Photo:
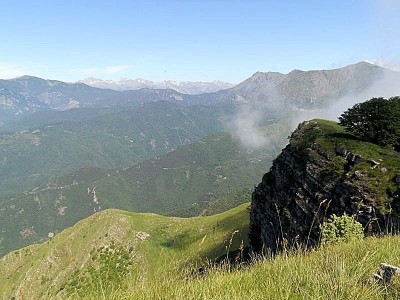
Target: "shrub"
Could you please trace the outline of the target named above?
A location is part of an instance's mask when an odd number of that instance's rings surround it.
[[[321,233],[321,245],[330,244],[335,244],[341,242],[346,242],[363,239],[363,228],[361,224],[352,217],[345,214],[342,216],[336,216],[334,213],[327,221],[323,223]]]

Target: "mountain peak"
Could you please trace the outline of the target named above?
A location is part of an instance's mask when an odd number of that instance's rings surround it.
[[[364,65],[369,66],[378,66],[378,65],[371,63],[367,61],[361,61],[357,63],[354,65],[358,65],[360,66]]]
[[[35,76],[27,75],[22,75],[24,76],[20,76],[13,79],[11,80],[45,80],[43,79]]]
[[[250,78],[250,79],[257,80],[263,79],[264,80],[270,80],[279,77],[283,76],[283,74],[278,72],[266,72],[256,71]]]

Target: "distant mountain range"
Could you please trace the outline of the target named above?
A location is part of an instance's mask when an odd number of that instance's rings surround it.
[[[104,80],[96,78],[90,77],[78,81],[79,83],[83,83],[93,87],[107,89],[111,89],[120,91],[131,90],[136,90],[145,88],[154,89],[172,89],[177,91],[181,93],[190,94],[198,94],[214,92],[221,90],[230,88],[235,85],[230,83],[215,80],[211,82],[191,82],[187,81],[181,82],[168,80],[159,82],[156,82],[140,78],[136,79],[122,79],[118,81],[108,80]]]
[[[216,92],[193,95],[181,93],[172,89],[147,89],[120,91],[95,88],[82,83],[68,83],[52,80],[46,80],[29,76],[25,76],[9,80],[0,80],[0,125],[19,117],[36,111],[51,110],[65,110],[78,107],[93,107],[130,106],[163,100],[186,106],[200,105],[217,106],[228,104],[244,104],[271,109],[284,110],[314,110],[335,102],[341,97],[350,96],[361,102],[373,96],[382,96],[389,97],[400,93],[400,73],[364,62],[332,70],[324,70],[306,71],[294,70],[287,74],[272,72],[258,72],[243,82],[231,88],[222,90]]]

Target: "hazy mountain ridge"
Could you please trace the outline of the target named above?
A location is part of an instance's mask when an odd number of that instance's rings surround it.
[[[253,106],[279,110],[313,110],[323,108],[336,102],[338,98],[351,95],[360,98],[360,101],[376,96],[390,97],[399,92],[400,73],[396,72],[364,62],[337,69],[305,71],[294,70],[287,74],[272,72],[265,73],[257,72],[248,79],[231,88],[214,92],[192,95],[178,92],[172,89],[146,89],[122,91],[94,88],[82,83],[68,83],[52,80],[46,80],[29,76],[25,76],[10,80],[0,80],[0,87],[29,100],[29,104],[4,94],[0,106],[0,124],[9,121],[11,117],[16,118],[23,114],[27,114],[35,111],[48,109],[61,110],[79,107],[133,106],[149,102],[162,101],[167,101],[184,106],[202,105],[217,106],[228,104],[247,104]],[[379,94],[383,90],[390,90],[390,95]]]
[[[10,92],[3,96],[0,102],[0,125],[17,118],[23,114],[27,114],[38,111],[51,110],[65,110],[80,107],[97,108],[115,106],[133,106],[149,102],[166,101],[178,103],[184,99],[184,95],[173,90],[157,90],[145,89],[134,91],[118,91],[91,87],[82,83],[69,83],[53,80],[46,80],[31,76],[24,76],[9,80],[0,80],[0,90],[3,89]],[[10,120],[10,114],[14,118]],[[26,99],[24,102],[19,99]]]
[[[242,102],[256,104],[263,106],[268,104],[278,108],[295,109],[303,108],[308,109],[317,109],[326,104],[334,103],[337,98],[352,93],[357,94],[366,90],[379,80],[385,80],[384,75],[395,78],[400,84],[400,74],[365,62],[361,62],[356,64],[337,69],[327,70],[316,70],[306,71],[294,70],[287,74],[270,72],[266,73],[258,72],[245,81],[232,88],[230,91],[237,102]]]
[[[230,88],[235,85],[227,82],[225,82],[216,80],[211,82],[195,82],[183,81],[181,82],[168,80],[157,82],[139,78],[137,79],[122,79],[118,81],[112,80],[104,80],[96,78],[90,77],[78,81],[79,83],[83,83],[93,87],[106,89],[110,89],[122,91],[129,90],[136,90],[145,88],[152,89],[172,89],[185,94],[197,94],[215,92],[221,90]]]
[[[316,70],[306,71],[294,70],[286,75],[276,72],[257,72],[241,83],[229,89],[216,92],[191,96],[191,103],[206,103],[210,106],[223,103],[244,104],[271,110],[285,111],[298,110],[316,110],[326,108],[346,96],[363,101],[368,98],[382,96],[390,97],[400,93],[400,73],[364,62],[362,62],[341,68],[329,70]]]

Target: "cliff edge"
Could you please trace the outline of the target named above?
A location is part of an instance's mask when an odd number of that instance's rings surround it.
[[[352,215],[362,224],[367,235],[399,232],[400,226],[400,153],[390,148],[383,148],[371,143],[359,141],[356,137],[346,133],[337,123],[323,120],[312,120],[300,124],[290,137],[290,142],[276,159],[269,172],[264,175],[261,182],[253,191],[250,218],[250,231],[249,236],[252,249],[257,253],[274,253],[281,250],[296,247],[311,247],[319,243],[321,223],[333,214],[340,215]]]

